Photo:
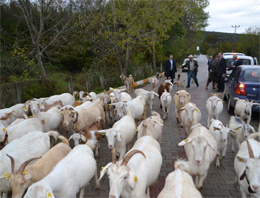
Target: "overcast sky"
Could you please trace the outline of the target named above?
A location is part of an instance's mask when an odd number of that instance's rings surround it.
[[[246,28],[253,26],[260,26],[260,0],[209,0],[209,5],[205,11],[209,13],[208,26],[206,27],[206,31],[225,32],[234,33],[234,28],[230,27],[233,25],[241,25],[237,29],[237,33],[245,33]]]

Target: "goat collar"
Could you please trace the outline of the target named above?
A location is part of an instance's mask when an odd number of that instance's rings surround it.
[[[246,172],[246,168],[243,173],[240,177],[240,180],[243,180],[244,178],[245,177],[248,184],[248,191],[251,193],[257,193],[251,189],[249,180],[248,180]]]
[[[250,115],[250,111],[248,114],[245,110],[245,114],[246,114]]]
[[[126,78],[122,79],[123,82],[128,78],[124,77]]]

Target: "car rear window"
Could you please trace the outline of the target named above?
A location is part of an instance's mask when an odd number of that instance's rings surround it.
[[[233,65],[234,61],[233,59],[226,59],[226,67],[229,68]],[[247,59],[239,58],[242,62],[242,65],[251,65],[251,61]]]
[[[246,69],[244,72],[243,77],[245,81],[256,82],[260,82],[260,68],[253,68],[249,69]]]

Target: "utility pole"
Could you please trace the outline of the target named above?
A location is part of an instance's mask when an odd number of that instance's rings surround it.
[[[234,34],[234,36],[233,41],[234,39],[233,44],[233,52],[235,52],[236,42],[236,36],[235,38],[236,33],[236,29],[240,27],[240,25],[233,25],[235,26],[231,25],[233,26],[231,27],[235,29]]]

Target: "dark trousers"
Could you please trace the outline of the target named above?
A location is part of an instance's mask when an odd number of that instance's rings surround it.
[[[189,71],[188,75],[188,79],[187,86],[190,87],[190,83],[192,77],[193,78],[197,86],[198,86],[198,81],[196,75],[194,71]]]
[[[223,77],[218,75],[217,78],[217,87],[219,91],[224,91],[224,78],[221,78]]]
[[[167,72],[166,76],[167,78],[171,77],[171,82],[173,83],[175,76],[175,74],[173,70],[170,70],[170,71],[169,75]]]

